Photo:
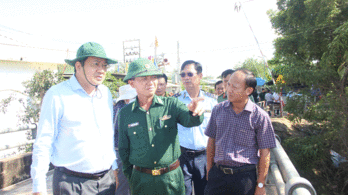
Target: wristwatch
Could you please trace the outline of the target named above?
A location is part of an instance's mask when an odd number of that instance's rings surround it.
[[[259,184],[258,182],[258,186],[259,188],[263,188],[264,186],[264,184],[260,182]]]

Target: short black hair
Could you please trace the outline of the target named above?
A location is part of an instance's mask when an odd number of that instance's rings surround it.
[[[202,65],[198,62],[192,60],[188,60],[184,62],[181,67],[181,72],[185,67],[186,66],[190,64],[194,64],[195,69],[197,72],[197,74],[202,73]]]
[[[214,87],[216,90],[216,86],[222,83],[222,81],[220,80],[215,83],[215,87]]]
[[[162,75],[157,76],[157,79],[162,78],[164,78],[166,83],[167,83],[168,77],[167,78],[166,74],[162,74]]]
[[[88,57],[84,58],[78,61],[80,62],[82,67],[84,67],[84,64]],[[74,64],[74,73],[76,76],[76,68]],[[75,63],[76,65],[77,60]]]
[[[249,87],[251,87],[253,90],[252,94],[254,92],[257,85],[256,77],[255,76],[253,72],[249,70],[244,68],[240,68],[240,69],[235,70],[235,72],[239,71],[244,73],[246,75],[245,80],[246,88]]]
[[[228,70],[223,71],[221,75],[221,77],[222,79],[229,75],[229,74],[233,74],[235,71],[231,69],[226,69]]]

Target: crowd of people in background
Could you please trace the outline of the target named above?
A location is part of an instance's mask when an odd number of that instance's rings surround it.
[[[108,66],[117,62],[107,57],[102,46],[90,41],[79,48],[75,59],[65,61],[75,68],[75,73],[69,80],[52,87],[44,97],[36,140],[34,144],[33,161],[31,168],[31,176],[33,180],[33,194],[46,194],[46,174],[50,161],[55,167],[53,181],[53,194],[98,194],[171,195],[260,194],[266,194],[265,186],[270,160],[270,149],[276,146],[274,132],[269,114],[255,103],[263,99],[269,104],[277,104],[280,96],[264,89],[260,95],[256,91],[257,82],[254,74],[246,69],[226,70],[221,73],[222,80],[215,83],[215,94],[204,91],[200,88],[203,75],[203,66],[198,62],[191,60],[186,61],[181,65],[180,76],[185,89],[176,94],[167,93],[168,78],[149,59],[139,58],[129,64],[128,71],[123,81],[128,84],[119,88],[119,96],[114,105],[109,88],[102,85]]]

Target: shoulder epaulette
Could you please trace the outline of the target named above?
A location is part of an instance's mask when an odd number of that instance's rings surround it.
[[[203,91],[204,95],[210,97],[214,99],[217,99],[219,97],[217,95],[207,92]]]
[[[171,97],[175,97],[176,98],[180,96],[182,94],[179,92],[175,94]]]

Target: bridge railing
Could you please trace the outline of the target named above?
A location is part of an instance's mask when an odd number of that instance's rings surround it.
[[[16,142],[9,144],[4,145],[0,145],[0,151],[8,150],[9,149],[16,148],[30,144],[34,143],[36,136],[36,125],[29,125],[27,126],[21,126],[15,129],[13,129],[7,128],[9,129],[4,129],[0,130],[0,136],[3,134],[13,133],[23,131],[29,131],[30,129],[31,133],[32,139],[30,140],[19,142],[16,143]]]
[[[285,151],[281,145],[279,140],[277,137],[276,142],[276,147],[271,150],[271,158],[269,174],[273,174],[272,175],[275,181],[276,188],[279,195],[315,195],[317,194],[314,188],[310,182],[306,179],[300,176],[296,169],[289,158]]]

